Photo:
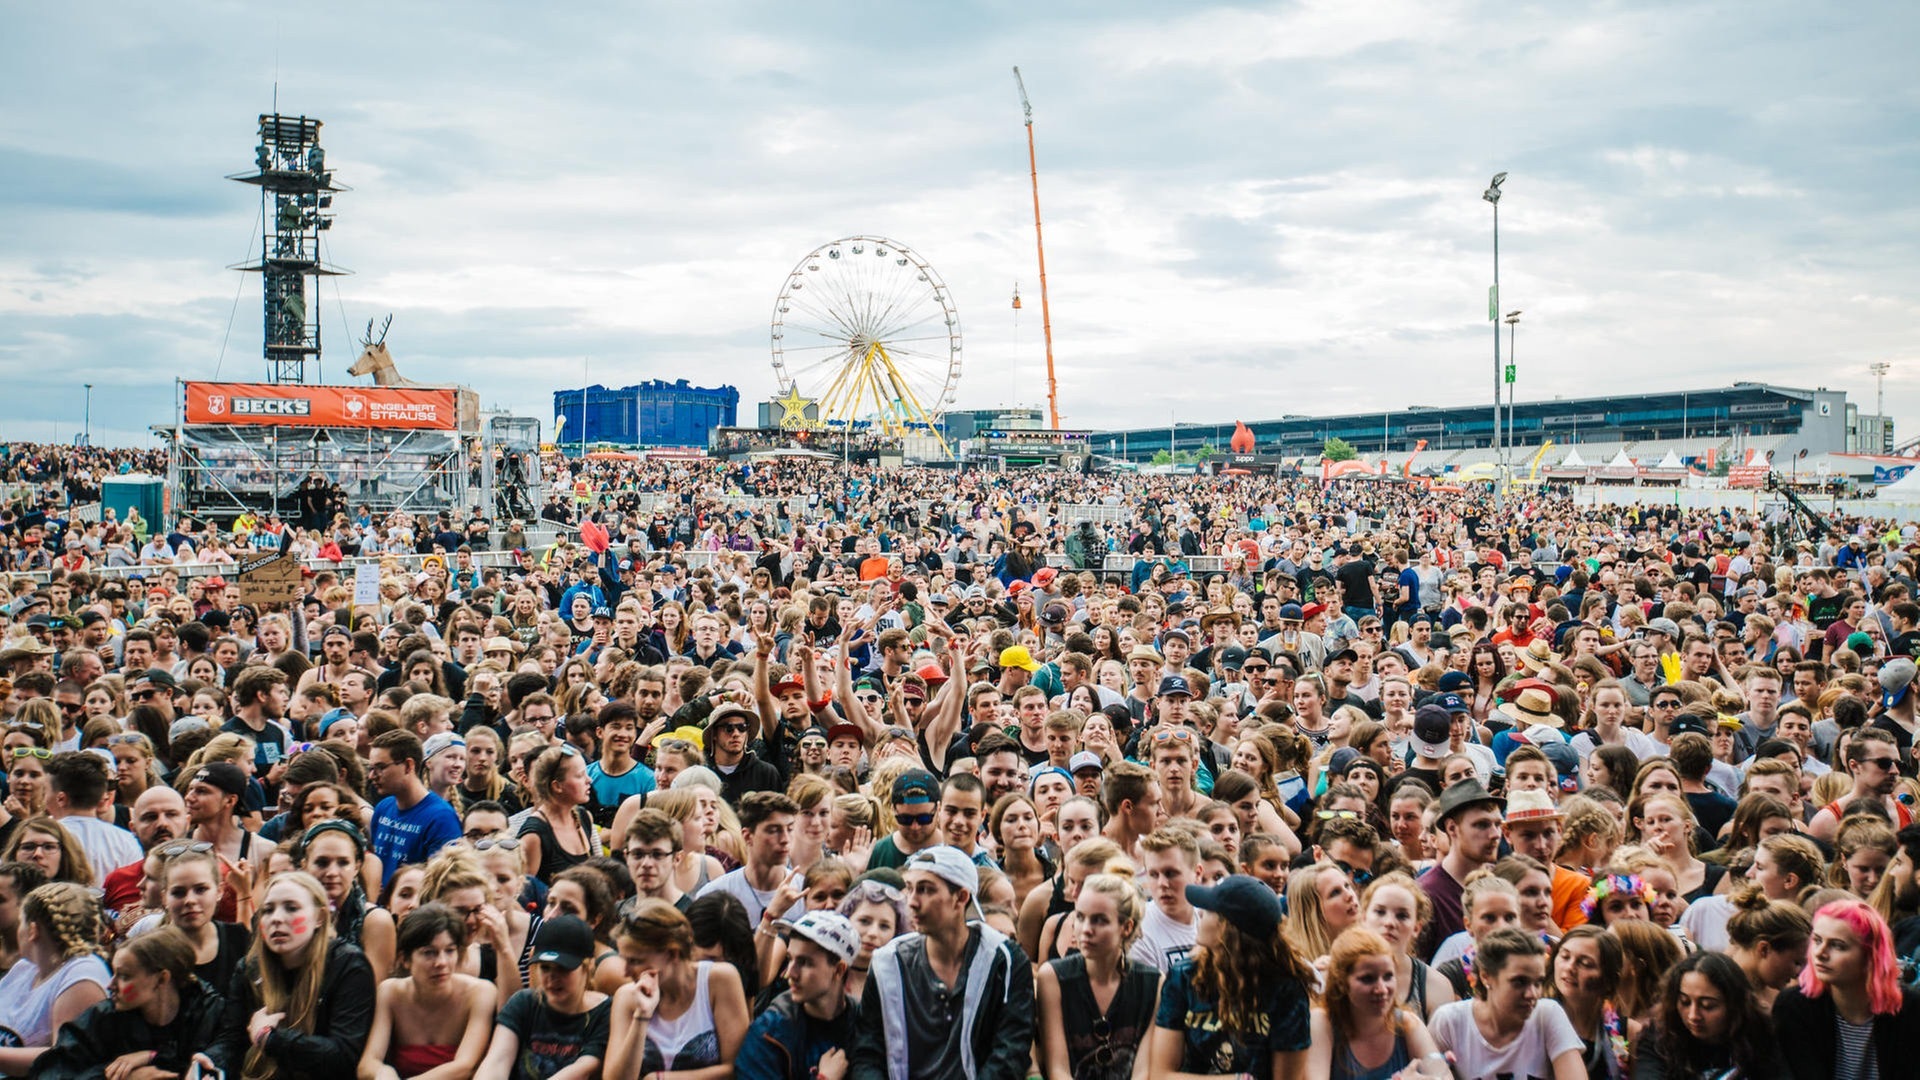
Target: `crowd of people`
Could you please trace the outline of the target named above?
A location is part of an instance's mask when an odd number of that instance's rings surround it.
[[[461,520],[348,520],[383,557],[381,603],[355,606],[349,570],[312,562],[298,602],[256,608],[195,566],[209,551],[296,544],[306,526],[261,518],[148,532],[154,551],[109,574],[96,527],[0,521],[0,534],[78,553],[11,576],[0,657],[0,1075],[43,1077],[512,1080],[1385,1078],[1893,1078],[1920,1057],[1920,833],[1916,805],[1916,530],[1885,521],[1749,517],[1302,480],[875,470],[803,461],[742,464],[585,461],[557,469],[573,529],[549,547],[522,547]],[[520,549],[504,566],[473,558],[488,546]]]

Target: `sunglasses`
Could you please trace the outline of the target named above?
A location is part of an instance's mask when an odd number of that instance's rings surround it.
[[[32,757],[44,760],[52,758],[54,752],[45,748],[35,747],[19,747],[14,749],[12,753],[15,758],[22,756]]]
[[[168,843],[154,849],[154,853],[165,859],[170,859],[186,853],[205,853],[213,850],[213,843],[202,841],[181,840]]]
[[[1330,811],[1322,810],[1315,813],[1316,818],[1323,821],[1336,819],[1355,820],[1360,816],[1357,812],[1349,810]]]
[[[106,741],[108,746],[135,744],[134,745],[144,744],[146,740],[146,735],[139,733],[120,733],[108,737]]]
[[[496,848],[509,851],[515,850],[522,845],[516,837],[505,837],[496,839],[489,838],[480,840],[473,845],[476,852],[482,852]]]
[[[905,824],[910,824],[923,827],[933,824],[936,815],[932,813],[921,813],[919,814],[896,814],[896,821]]]
[[[717,731],[724,733],[744,733],[748,731],[748,726],[744,724],[727,723],[718,726]]]
[[[1189,743],[1198,742],[1198,735],[1190,729],[1184,728],[1162,728],[1153,732],[1153,742],[1160,743],[1174,741]]]

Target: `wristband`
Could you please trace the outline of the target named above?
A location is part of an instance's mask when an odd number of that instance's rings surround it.
[[[830,705],[833,699],[832,693],[830,691],[818,700],[807,702],[811,711],[819,711],[824,709]]]

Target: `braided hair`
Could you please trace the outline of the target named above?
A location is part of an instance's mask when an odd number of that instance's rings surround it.
[[[85,886],[71,882],[52,882],[38,887],[26,896],[21,907],[23,921],[39,926],[56,945],[62,963],[90,954],[103,954],[101,943],[106,938],[106,924],[100,904]]]

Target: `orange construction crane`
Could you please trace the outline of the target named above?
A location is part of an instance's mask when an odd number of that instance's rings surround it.
[[[1047,382],[1050,428],[1060,429],[1060,422],[1052,345],[1046,273],[1037,177],[1037,163],[1034,146],[1032,110],[1019,69],[1016,65],[1013,70],[1019,89],[1025,116],[1033,195],[1040,284],[1047,371]]]

